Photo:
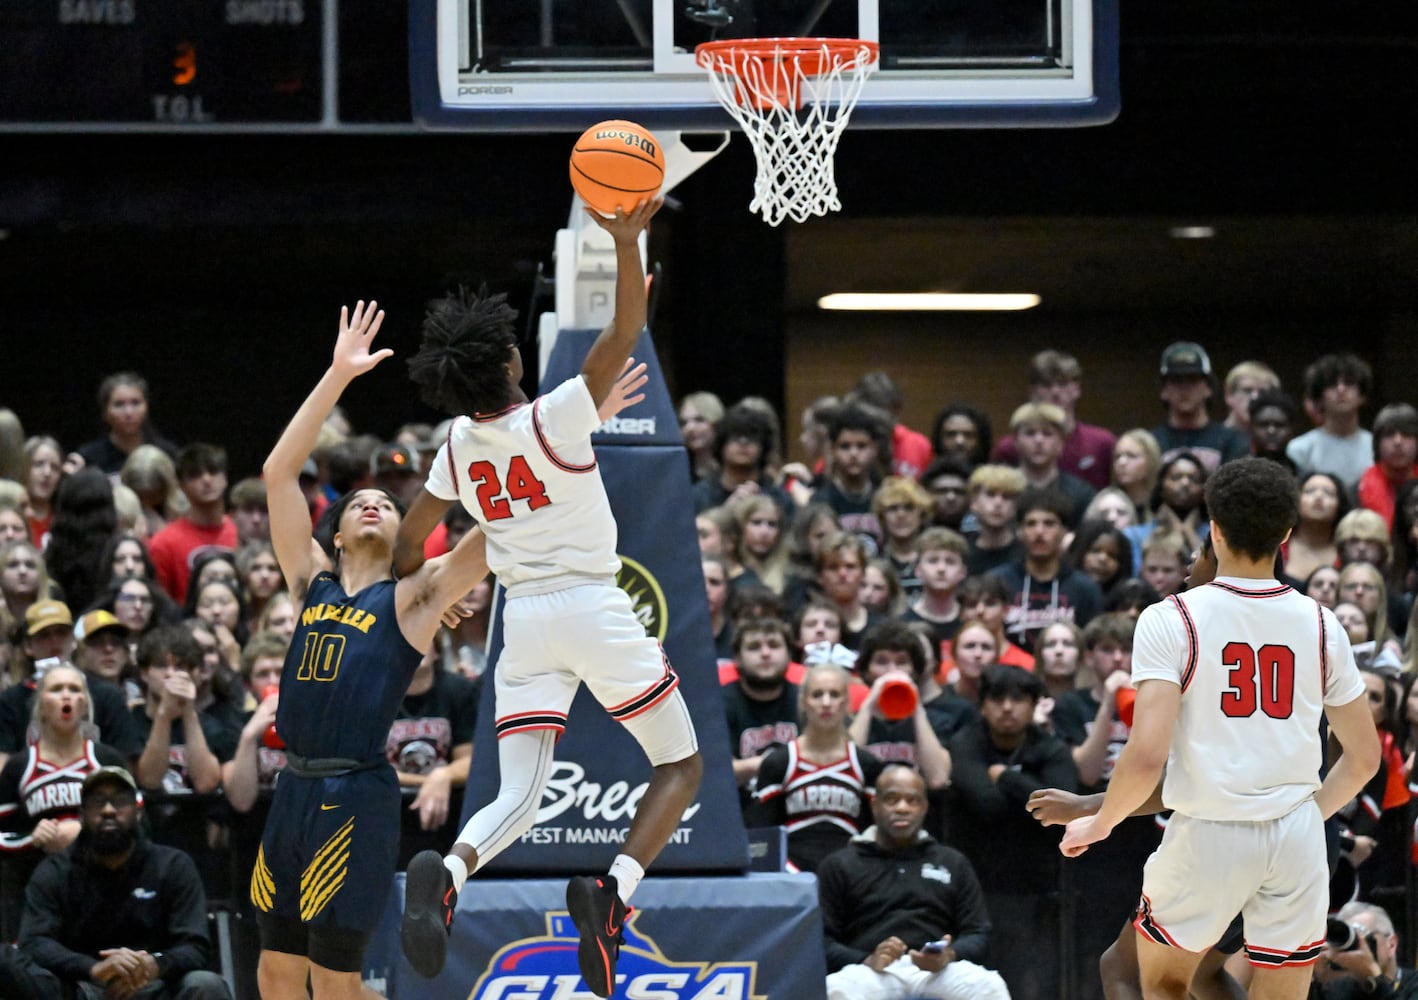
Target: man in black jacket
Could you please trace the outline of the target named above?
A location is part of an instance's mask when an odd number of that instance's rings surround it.
[[[996,964],[1016,1000],[1051,1000],[1059,995],[1059,972],[1056,949],[1039,948],[1037,942],[1058,939],[1059,831],[1045,829],[1033,821],[1025,806],[1031,792],[1042,787],[1077,789],[1077,773],[1068,745],[1033,722],[1036,706],[1045,693],[1042,680],[1018,666],[997,664],[985,669],[980,681],[981,719],[957,733],[951,742],[955,804],[951,811],[951,843],[975,859],[981,886],[998,928],[993,944]]]
[[[988,949],[990,923],[976,876],[966,856],[930,838],[921,830],[927,808],[925,782],[918,773],[903,764],[886,766],[877,781],[872,813],[876,824],[823,861],[817,872],[825,935],[828,1000],[894,1000],[929,996],[949,1000],[1008,1000],[1009,995],[1000,976],[980,965]]]
[[[140,803],[136,782],[125,769],[109,766],[89,774],[82,787],[82,831],[70,850],[44,859],[27,886],[19,943],[22,952],[51,984],[45,995],[119,1000],[232,1000],[222,978],[204,970],[209,956],[205,897],[195,865],[187,855],[174,849],[149,843],[139,832]]]

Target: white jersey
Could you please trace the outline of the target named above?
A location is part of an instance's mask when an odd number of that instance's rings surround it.
[[[1139,618],[1134,638],[1132,675],[1135,683],[1164,679],[1182,687],[1182,699],[1163,786],[1163,804],[1181,814],[1207,820],[1269,820],[1287,814],[1317,790],[1322,759],[1320,720],[1324,706],[1347,704],[1365,693],[1347,636],[1332,612],[1287,586],[1271,581],[1219,578],[1212,583],[1148,607]]]
[[[495,414],[458,417],[450,427],[448,439],[440,448],[424,488],[444,501],[458,499],[477,520],[487,539],[487,561],[510,597],[554,591],[589,581],[612,582],[621,565],[616,553],[617,530],[589,437],[601,423],[595,404],[580,374],[530,403],[521,403]]]

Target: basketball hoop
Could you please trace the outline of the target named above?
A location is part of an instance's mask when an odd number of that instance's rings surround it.
[[[833,155],[868,75],[878,66],[879,44],[864,40],[828,38],[727,39],[696,46],[697,63],[707,70],[715,96],[747,133],[757,161],[755,192],[750,208],[774,226],[788,216],[799,222],[840,209],[834,171]]]

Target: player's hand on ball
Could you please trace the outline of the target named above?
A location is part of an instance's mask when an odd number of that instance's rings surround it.
[[[619,242],[635,239],[664,204],[663,196],[643,200],[628,212],[623,208],[618,208],[614,217],[608,218],[589,208],[586,209],[587,213],[600,227],[608,232]]]

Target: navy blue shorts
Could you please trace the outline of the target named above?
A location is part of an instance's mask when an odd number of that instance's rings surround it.
[[[401,803],[397,778],[392,768],[385,765],[327,778],[299,777],[287,769],[279,775],[251,883],[251,901],[260,915],[296,921],[311,928],[326,927],[369,933],[377,928],[395,875],[400,833]]]
[[[1218,951],[1224,954],[1231,955],[1239,951],[1244,943],[1244,929],[1242,917],[1239,913],[1227,927],[1221,938],[1213,947]]]

